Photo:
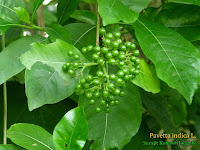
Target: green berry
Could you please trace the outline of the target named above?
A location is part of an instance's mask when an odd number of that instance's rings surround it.
[[[110,59],[112,57],[112,53],[111,52],[107,52],[109,53],[106,53],[106,58]]]
[[[103,92],[103,96],[106,97],[110,94],[109,93],[108,90],[104,90]]]
[[[116,32],[113,34],[115,38],[120,38],[121,37],[121,33],[120,32]]]
[[[108,98],[108,100],[113,101],[114,100],[114,96],[112,95],[111,94]]]
[[[106,108],[106,113],[109,113],[110,111],[110,109],[108,108]]]
[[[65,64],[62,66],[63,71],[66,72],[67,71],[69,67]]]
[[[121,71],[123,71],[125,75],[129,74],[129,70],[128,69],[124,69]]]
[[[111,64],[115,64],[116,60],[114,58],[110,58],[109,63]]]
[[[112,40],[114,37],[112,33],[107,33],[106,35],[106,39],[107,38]]]
[[[85,78],[81,78],[80,81],[81,84],[83,84],[87,81],[86,80]]]
[[[130,80],[130,76],[129,75],[125,75],[124,78],[125,81],[129,81]]]
[[[122,61],[121,61],[117,64],[121,67],[125,65],[126,64]]]
[[[111,101],[110,101],[109,105],[111,106],[115,105],[115,101],[113,100]]]
[[[109,84],[108,82],[108,87],[109,89],[113,89],[115,86],[114,84],[110,82]]]
[[[133,74],[136,75],[138,75],[140,71],[139,70],[135,70]]]
[[[76,89],[81,89],[82,88],[81,84],[77,84],[76,87]]]
[[[81,59],[80,58],[80,56],[76,54],[75,56],[74,54],[74,59],[77,60]]]
[[[115,104],[118,105],[119,103],[119,101],[117,100],[115,100]]]
[[[101,71],[97,71],[96,75],[97,73],[97,76],[102,77],[104,76],[104,73]]]
[[[93,94],[91,92],[87,92],[86,95],[87,98],[89,99],[93,97]]]
[[[88,45],[87,48],[88,51],[92,51],[93,50],[93,46],[92,45]]]
[[[123,91],[121,91],[120,94],[121,97],[125,96],[125,92]]]
[[[138,65],[140,64],[140,59],[138,57],[135,61],[135,64]]]
[[[134,56],[139,56],[140,52],[139,50],[134,50],[133,53]]]
[[[121,45],[119,49],[122,51],[125,51],[126,50],[126,46],[125,45]]]
[[[104,45],[109,46],[111,44],[111,40],[109,39],[104,39],[103,41]]]
[[[106,105],[106,101],[105,100],[101,100],[100,103],[102,105]]]
[[[123,79],[119,78],[116,80],[116,82],[119,86],[120,85],[123,83]]]
[[[110,80],[116,80],[116,75],[114,74],[110,74],[109,77]]]
[[[74,52],[72,51],[68,51],[68,56],[70,57],[74,56]]]
[[[100,92],[95,92],[94,95],[96,98],[100,97],[101,93],[100,95]]]
[[[127,48],[131,48],[132,43],[130,42],[126,42],[125,44]]]
[[[89,84],[88,83],[84,83],[83,85],[85,89],[89,89]]]
[[[117,73],[117,76],[121,78],[124,77],[124,72],[121,70],[120,69]]]
[[[87,48],[85,47],[84,47],[81,49],[82,53],[86,53],[87,52]]]
[[[137,47],[136,46],[133,42],[131,45],[131,49],[133,50]]]
[[[140,65],[136,65],[135,68],[139,70],[140,70],[141,66],[140,68]]]
[[[114,92],[115,95],[120,95],[120,89],[115,89]]]
[[[99,107],[97,107],[96,110],[97,113],[101,112],[103,110]]]
[[[137,58],[134,56],[133,56],[129,59],[133,62],[135,62]]]
[[[112,44],[112,45],[114,48],[118,48],[119,47],[119,43],[116,41],[115,40]]]
[[[115,40],[120,44],[122,44],[122,40],[120,38],[118,39]]]
[[[120,61],[125,60],[125,55],[121,54],[119,56],[119,60],[122,60]]]
[[[89,74],[88,76],[87,74],[86,81],[88,81],[89,82],[93,80],[93,76]]]
[[[101,47],[99,46],[95,46],[94,49],[95,52],[99,52],[101,49]]]
[[[78,62],[74,62],[73,65],[75,68],[79,67],[79,63]]]
[[[99,33],[102,35],[104,35],[106,32],[105,28],[101,27],[103,28],[100,28]]]
[[[92,105],[95,104],[95,100],[93,99],[92,99],[88,102]]]
[[[95,53],[92,55],[92,57],[94,60],[98,60],[99,59],[99,55]]]
[[[131,74],[134,74],[135,72],[135,68],[133,67],[131,68],[129,69],[131,70],[129,70]]]
[[[99,85],[100,83],[101,82],[97,79],[94,79],[93,82],[95,85]]]
[[[116,57],[117,56],[119,55],[119,51],[117,50],[112,50],[112,55]]]
[[[99,63],[97,64],[103,64],[104,63],[104,59],[103,58],[99,58],[97,62]]]
[[[74,70],[70,69],[69,68],[68,72],[70,75],[74,75],[75,74]]]
[[[104,47],[102,49],[101,47],[101,52],[104,54],[108,53],[108,48]]]

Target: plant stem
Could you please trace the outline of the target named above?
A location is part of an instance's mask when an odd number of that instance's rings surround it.
[[[97,24],[96,37],[96,46],[99,46],[99,36],[100,22],[100,17],[98,11],[98,5],[96,2],[96,7],[95,8],[97,16]]]
[[[3,123],[3,144],[7,144],[7,136],[6,138],[7,134],[7,90],[6,81],[3,85],[3,89],[4,101],[4,108]],[[2,35],[2,50],[5,49],[5,35],[6,34]]]

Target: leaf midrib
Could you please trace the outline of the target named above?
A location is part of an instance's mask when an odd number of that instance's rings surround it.
[[[26,134],[20,132],[12,131],[12,133],[15,133],[20,134],[29,138],[36,141],[46,147],[51,150],[53,150],[53,149],[44,143]]]
[[[175,65],[172,60],[169,56],[167,52],[160,42],[150,29],[146,26],[139,20],[137,21],[146,28],[155,39],[163,50],[171,63],[179,77],[179,79],[180,79],[182,84],[184,87],[184,88],[188,94],[188,91],[179,73]]]

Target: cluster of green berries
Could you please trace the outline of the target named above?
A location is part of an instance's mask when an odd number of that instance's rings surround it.
[[[76,70],[80,67],[83,67],[84,64],[80,62],[80,55],[76,54],[74,54],[74,52],[70,50],[68,52],[68,56],[72,58],[74,58],[74,62],[73,63],[67,62],[62,66],[63,71],[68,73],[69,75],[73,76],[74,75]]]
[[[108,114],[110,111],[110,107],[119,104],[119,97],[123,97],[125,94],[124,88],[126,87],[126,83],[132,80],[139,74],[140,66],[140,59],[136,57],[140,54],[139,50],[136,50],[136,44],[129,42],[125,42],[125,43],[121,40],[121,36],[120,32],[110,33],[106,34],[106,30],[103,28],[100,29],[100,34],[102,37],[102,41],[101,46],[95,46],[89,45],[81,49],[82,53],[93,52],[92,57],[94,61],[98,66],[98,70],[95,75],[88,74],[86,78],[82,77],[76,87],[76,91],[75,91],[77,95],[85,95],[89,101],[91,105],[95,104],[96,108],[96,112],[106,111]],[[114,65],[120,68],[117,73],[113,74],[108,74],[108,65]],[[71,75],[70,66],[80,67],[81,63],[76,64],[70,64],[68,67],[67,62],[63,67],[63,71],[67,64],[68,73]]]

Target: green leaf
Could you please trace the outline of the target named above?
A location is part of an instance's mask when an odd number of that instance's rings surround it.
[[[97,18],[96,14],[90,11],[86,10],[75,10],[73,14],[72,13],[71,18],[73,18],[79,20],[83,22],[85,22],[92,25],[96,25],[97,23]]]
[[[164,98],[162,99],[166,99],[168,103],[168,112],[170,113],[172,120],[176,126],[178,126],[180,125],[186,120],[187,116],[186,106],[183,96],[181,95],[175,90],[169,87],[163,82],[161,82],[161,90],[160,95]]]
[[[60,120],[66,113],[68,111],[72,109],[77,106],[77,104],[69,98],[62,101],[58,103],[51,105],[46,105],[30,112],[28,109],[27,98],[25,94],[24,83],[23,85],[18,83],[19,82],[7,82],[7,91],[9,91],[9,95],[8,108],[9,111],[8,116],[8,127],[16,123],[29,123],[41,126],[42,127],[49,132],[52,133],[56,125]],[[0,106],[3,106],[3,96],[2,92],[0,94]],[[3,122],[3,111],[0,111],[0,122]],[[2,132],[0,132],[0,143],[3,141],[2,136],[3,138]],[[0,91],[4,91],[3,90],[3,86],[1,84],[0,89]],[[3,126],[0,126],[0,130],[3,131]],[[59,112],[58,110],[59,107]]]
[[[96,44],[96,26],[91,25],[84,23],[74,23],[70,24],[65,26],[65,27],[70,33],[70,37],[73,45],[77,47],[80,51],[82,48],[83,47],[87,47],[85,46],[91,45],[95,46]],[[92,52],[90,52],[83,55],[87,58],[87,59],[92,61],[92,55],[91,57]]]
[[[5,33],[10,27],[11,26],[7,25],[11,23],[4,21],[6,20],[0,19],[0,32],[1,30],[0,35],[1,35]]]
[[[58,102],[66,98],[72,94],[74,90],[69,84],[71,85],[75,84],[74,83],[72,79],[72,83],[67,83],[53,68],[43,64],[39,62],[37,62],[32,66],[31,70],[26,70],[25,80],[26,94],[28,98],[28,106],[30,111],[31,111],[46,104],[53,104]]]
[[[159,93],[160,91],[160,82],[155,72],[153,67],[151,67],[147,64],[145,60],[141,59],[141,63],[140,64],[141,68],[140,73],[134,80],[132,80],[133,83],[142,88],[146,91],[154,93]]]
[[[20,21],[17,16],[14,10],[12,9],[15,7],[25,7],[25,5],[24,0],[8,1],[10,0],[0,0],[0,18],[8,22],[13,23],[19,23]]]
[[[25,23],[30,24],[30,18],[29,14],[27,10],[21,7],[15,7],[14,9],[16,13],[16,14],[20,20],[24,22]]]
[[[57,11],[58,19],[58,24],[63,24],[71,15],[77,8],[80,2],[80,0],[59,0],[58,3]]]
[[[43,2],[45,0],[34,0],[33,4],[33,8],[32,19],[31,18],[32,23],[33,23],[35,15],[37,11],[37,10]]]
[[[149,134],[153,132],[150,130],[145,122],[146,121],[143,121],[138,132],[132,139],[122,150],[166,150],[166,147],[164,146],[157,146],[159,145],[154,146],[150,145],[151,146],[144,145],[142,144],[146,141],[149,142],[153,142],[166,141],[164,140],[151,138],[150,139]]]
[[[171,133],[176,131],[177,127],[173,121],[170,114],[168,110],[168,105],[165,99],[163,98],[158,94],[153,94],[146,92],[142,90],[139,92],[141,93],[142,101],[149,114],[154,117],[159,124],[162,129],[167,133]]]
[[[190,4],[199,5],[200,7],[200,1],[198,0],[168,0],[168,2],[182,3],[186,4]]]
[[[132,10],[138,13],[140,13],[146,6],[147,8],[147,5],[152,1],[150,0],[122,0],[122,3],[127,6]]]
[[[57,40],[55,39],[60,39],[67,42],[67,43],[71,43],[70,36],[70,34],[68,30],[60,25],[56,24],[49,27],[46,27],[45,30],[49,36],[52,42],[54,42]]]
[[[128,83],[125,90],[125,94],[126,93],[124,97],[116,97],[119,101],[120,104],[114,106],[110,108],[110,113],[106,113],[104,109],[100,114],[95,111],[95,108],[99,106],[99,101],[94,104],[96,105],[90,105],[88,99],[81,97],[80,101],[85,104],[85,113],[88,121],[89,131],[89,140],[94,140],[96,141],[92,144],[91,148],[97,150],[110,149],[116,147],[120,149],[130,141],[132,137],[136,134],[139,128],[141,122],[142,116],[142,106],[140,96],[138,89],[134,84],[130,83]]]
[[[185,98],[190,105],[192,102],[192,98],[194,94],[198,87],[200,79],[200,72],[199,74],[200,66],[200,55],[196,47],[195,47],[181,36],[174,31],[165,27],[165,26],[143,19],[136,21],[134,27],[136,32],[136,36],[143,51],[146,56],[155,64],[156,72],[159,78],[168,84],[172,88],[177,89]]]
[[[5,50],[0,53],[0,84],[4,83],[7,80],[13,76],[17,74],[22,71],[25,67],[22,64],[20,60],[20,56],[26,52],[31,48],[30,44],[34,42],[40,41],[44,38],[36,36],[34,37],[24,37],[14,42],[13,42],[4,49]]]
[[[74,89],[75,88],[75,84],[77,81],[78,78],[75,74],[75,77],[73,77],[67,73],[63,72],[62,67],[66,62],[74,62],[74,58],[68,56],[68,51],[73,51],[75,55],[76,54],[80,56],[80,61],[84,63],[84,62],[87,63],[88,62],[85,57],[81,54],[81,52],[72,45],[65,42],[61,40],[56,40],[56,42],[49,44],[45,45],[37,43],[33,43],[32,45],[32,49],[21,56],[21,58],[20,58],[22,62],[26,67],[26,68],[30,70],[33,64],[34,64],[37,62],[41,62],[44,64],[46,64],[52,67],[67,81],[67,85],[70,85],[70,88]],[[76,72],[76,74],[80,74],[81,69],[77,69]]]
[[[199,17],[200,12],[200,8],[199,6],[191,5],[178,4],[172,3],[170,3],[163,6],[162,9],[157,16],[156,15],[155,21],[165,25],[165,26],[169,27],[173,29],[179,33],[187,39],[191,41],[199,40],[200,38],[200,15]]]
[[[0,149],[3,150],[25,150],[23,148],[13,145],[8,144],[6,145],[0,145]]]
[[[60,150],[64,149],[71,150],[82,150],[87,139],[88,133],[88,128],[87,121],[85,116],[83,107],[80,106],[76,108],[66,113],[66,114],[56,126],[53,134],[54,144],[56,149]]]
[[[19,124],[15,124],[10,127],[7,132],[7,137],[14,143],[20,146],[29,150],[54,150],[53,142],[53,138],[52,135],[45,130],[39,126],[38,126],[31,124],[17,123]]]
[[[98,9],[99,13],[103,20],[103,25],[105,26],[109,24],[112,24],[117,23],[121,20],[126,23],[132,23],[136,21],[139,15],[139,14],[133,11],[122,3],[120,0],[98,0]]]

